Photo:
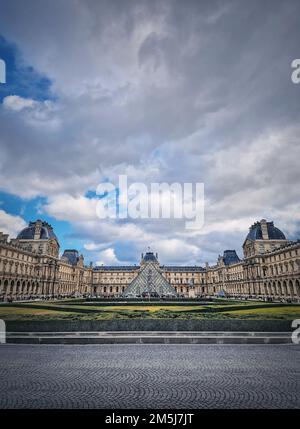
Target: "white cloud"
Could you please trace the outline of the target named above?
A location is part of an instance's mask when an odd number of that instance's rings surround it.
[[[26,227],[26,222],[19,216],[9,214],[3,210],[1,208],[0,211],[0,231],[10,235],[12,239],[13,238],[17,237],[16,236],[22,229]]]
[[[41,130],[50,132],[57,131],[61,124],[59,106],[51,101],[47,100],[43,101],[38,101],[22,97],[15,95],[4,97],[3,102],[4,108],[17,114],[19,114],[19,120],[28,126],[33,129],[36,128]]]
[[[153,242],[153,248],[158,252],[160,261],[164,263],[166,261],[173,261],[180,264],[184,263],[187,264],[198,264],[202,262],[200,258],[202,257],[200,250],[198,246],[187,243],[183,240],[175,239],[161,239]]]
[[[99,253],[99,259],[96,263],[96,265],[116,265],[120,264],[120,262],[117,258],[115,254],[115,252],[113,248],[107,248]]]
[[[46,205],[42,206],[40,210],[45,212],[49,215],[54,217],[60,220],[67,220],[71,222],[87,222],[92,220],[96,220],[96,210],[97,200],[88,198],[83,196],[78,196],[74,197],[70,195],[66,194],[60,194],[51,197]]]
[[[84,248],[88,251],[92,251],[99,250],[106,246],[104,243],[104,245],[102,244],[91,242],[84,244]]]
[[[35,101],[31,99],[27,99],[16,95],[10,95],[12,96],[8,96],[4,97],[3,102],[4,107],[8,109],[13,111],[18,112],[22,111],[23,109],[32,108],[36,105]]]

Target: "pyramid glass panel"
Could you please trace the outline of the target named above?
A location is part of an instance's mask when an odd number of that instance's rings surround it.
[[[175,290],[168,282],[159,271],[157,267],[153,262],[149,262],[142,268],[139,274],[130,284],[125,290],[123,296],[157,296],[170,295],[175,296],[177,295]]]

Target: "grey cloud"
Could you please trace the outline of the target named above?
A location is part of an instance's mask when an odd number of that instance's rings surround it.
[[[56,98],[54,111],[47,113],[47,121],[58,121],[60,125],[50,130],[42,124],[33,126],[23,112],[16,113],[0,108],[1,144],[0,176],[2,189],[25,196],[29,187],[33,194],[51,195],[61,193],[81,194],[96,186],[103,175],[122,173],[129,167],[143,172],[145,181],[198,181],[205,183],[208,203],[206,217],[208,223],[238,219],[263,217],[265,212],[287,224],[289,208],[299,199],[298,136],[300,86],[291,83],[291,60],[299,56],[299,41],[300,31],[298,21],[300,6],[298,1],[212,1],[114,1],[46,2],[14,0],[2,3],[0,24],[4,37],[17,44],[26,61],[52,80]],[[236,246],[244,235],[239,231],[216,231],[199,238],[185,238],[186,242],[198,245],[210,260],[220,246]],[[163,234],[169,238],[181,233],[183,227],[177,223],[138,223],[144,231]],[[264,157],[257,143],[265,137],[270,149]],[[267,140],[272,135],[280,143],[273,148]],[[253,164],[248,168],[244,157],[254,156]],[[158,168],[154,171],[150,168],[156,158]],[[91,239],[92,229],[86,229],[86,237]],[[100,234],[97,239],[109,239]]]

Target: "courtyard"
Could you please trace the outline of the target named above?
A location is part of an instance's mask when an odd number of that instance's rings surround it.
[[[299,365],[300,345],[96,345],[0,345],[0,408],[110,408],[145,408],[149,409],[170,408],[202,409],[207,408],[268,408],[279,409],[300,407],[300,369]]]

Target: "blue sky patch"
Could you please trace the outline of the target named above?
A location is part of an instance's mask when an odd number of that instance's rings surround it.
[[[5,61],[6,67],[6,84],[0,84],[0,103],[7,95],[17,95],[24,98],[29,98],[40,101],[48,99],[54,99],[53,94],[51,94],[51,80],[39,73],[31,66],[24,61],[17,47],[13,44],[8,42],[4,37],[0,35],[0,58]]]

